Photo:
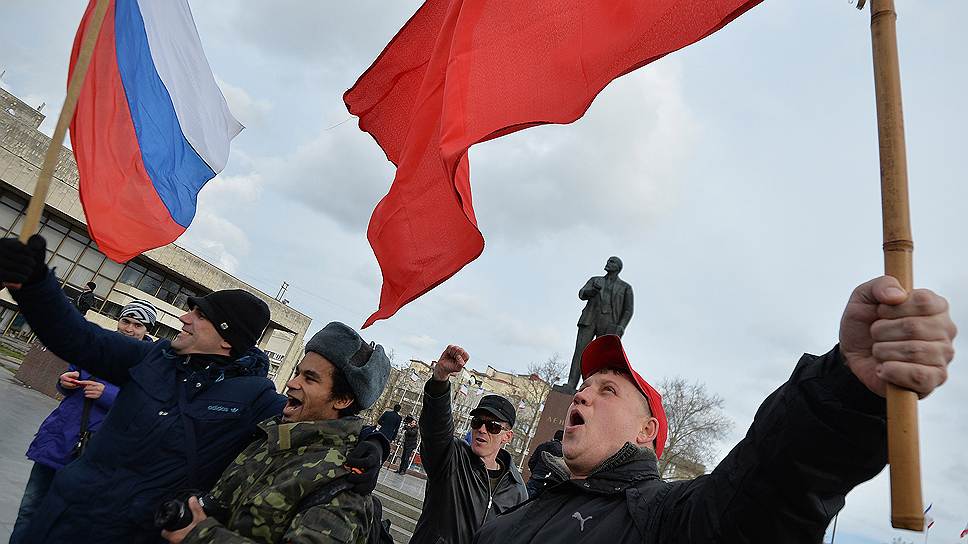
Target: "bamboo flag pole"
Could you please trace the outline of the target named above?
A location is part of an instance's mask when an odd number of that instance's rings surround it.
[[[913,285],[913,267],[912,262],[913,244],[910,225],[906,158],[896,31],[896,14],[893,0],[871,0],[871,30],[880,162],[885,270],[887,275],[897,278],[903,287],[910,291]],[[917,406],[918,396],[913,392],[889,385],[887,391],[888,445],[891,488],[891,521],[894,528],[924,531],[923,503],[921,487]]]
[[[97,38],[109,4],[110,0],[97,0],[93,17],[83,39],[81,46],[68,86],[67,93],[50,144],[48,148],[26,213],[26,217],[19,238],[24,244],[30,236],[36,232],[53,174],[68,127],[72,119]]]

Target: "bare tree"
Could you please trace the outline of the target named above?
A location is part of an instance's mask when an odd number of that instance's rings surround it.
[[[557,352],[542,363],[529,363],[528,372],[531,377],[523,391],[524,395],[523,401],[530,407],[533,412],[532,416],[526,428],[521,429],[525,432],[523,453],[529,449],[530,436],[541,415],[541,405],[545,400],[553,385],[562,380],[565,369],[565,364]]]
[[[663,397],[663,404],[668,420],[668,438],[662,457],[659,461],[659,473],[665,477],[674,478],[692,477],[703,473],[706,467],[714,461],[717,443],[725,437],[733,426],[733,422],[725,413],[723,409],[724,402],[721,397],[708,391],[703,383],[697,381],[691,383],[680,377],[664,379],[658,387]]]

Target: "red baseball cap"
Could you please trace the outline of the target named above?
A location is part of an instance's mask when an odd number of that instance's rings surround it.
[[[581,357],[581,368],[583,381],[599,371],[606,368],[627,371],[631,374],[637,387],[647,400],[651,413],[658,421],[658,431],[655,441],[655,452],[657,457],[661,457],[668,434],[668,423],[662,403],[660,394],[633,369],[625,352],[619,336],[615,335],[604,335],[593,340],[584,350]]]

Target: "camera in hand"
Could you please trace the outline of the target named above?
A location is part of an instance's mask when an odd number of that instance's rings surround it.
[[[210,517],[221,519],[227,508],[210,496],[197,490],[186,490],[178,493],[175,498],[163,502],[155,511],[154,522],[156,528],[171,531],[176,531],[186,527],[193,521],[193,515],[187,501],[192,497],[196,497],[205,513]]]

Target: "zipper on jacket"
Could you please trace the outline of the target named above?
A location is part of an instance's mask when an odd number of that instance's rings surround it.
[[[489,493],[488,503],[481,521],[481,525],[484,524],[493,502],[493,495],[494,491],[491,490],[489,477],[487,479],[487,485]],[[506,476],[509,476],[510,469],[509,467],[495,485],[494,490],[498,489]]]

